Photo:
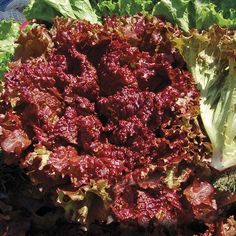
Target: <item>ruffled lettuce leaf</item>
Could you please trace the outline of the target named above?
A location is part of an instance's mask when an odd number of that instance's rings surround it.
[[[217,24],[222,27],[232,28],[236,28],[236,1],[232,0],[225,1],[209,0],[206,0],[202,1],[195,1],[194,4],[195,9],[196,13],[195,18],[195,27],[201,29],[206,29],[213,24]]]
[[[35,19],[33,18],[44,20],[50,22],[51,22],[54,17],[59,16],[69,17],[75,19],[77,19],[75,18],[87,20],[93,23],[97,23],[97,16],[92,8],[90,3],[89,0],[65,0],[61,1],[51,0],[31,0],[30,4],[28,5],[24,11],[25,16],[26,15],[27,19]]]
[[[128,16],[137,14],[138,13],[146,13],[151,12],[154,6],[157,1],[145,0],[120,0],[116,1],[98,0],[92,0],[91,3],[96,12],[99,17],[102,17],[110,15],[116,15],[120,16],[124,15]]]
[[[4,74],[7,71],[8,67],[8,62],[10,61],[13,56],[14,52],[14,50],[17,45],[15,42],[19,34],[20,30],[19,25],[20,27],[20,23],[12,21],[0,21],[0,80],[2,79]]]
[[[10,64],[10,67],[14,67],[14,63],[19,63],[19,61],[24,62],[28,59],[31,58],[35,58],[39,57],[43,55],[53,47],[53,43],[49,33],[48,33],[46,29],[39,25],[35,25],[31,27],[30,27],[26,30],[20,34],[19,38],[17,39],[17,43],[19,43],[18,47],[16,48],[14,58],[15,62]]]
[[[220,171],[236,165],[236,80],[236,35],[235,31],[230,31],[216,26],[212,26],[209,31],[201,34],[194,30],[189,37],[182,37],[174,39],[174,42],[187,63],[189,69],[192,73],[195,80],[201,92],[201,102],[200,100],[201,115],[204,126],[212,143],[213,153],[211,165]]]

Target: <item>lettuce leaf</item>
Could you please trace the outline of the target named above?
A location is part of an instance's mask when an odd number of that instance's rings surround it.
[[[175,44],[187,63],[189,69],[192,73],[195,80],[196,81],[201,92],[201,103],[200,101],[201,115],[204,126],[212,143],[213,149],[213,153],[211,165],[218,170],[223,170],[236,165],[236,32],[221,28],[215,25],[210,28],[209,32],[204,32],[201,34],[194,30],[189,37],[182,37],[174,39]]]
[[[95,1],[97,0],[92,0],[91,3],[99,17],[102,17],[115,14],[116,15],[120,16],[125,15],[127,16],[134,15],[137,13],[146,13],[151,12],[154,6],[157,1],[147,0],[121,0],[115,1],[109,0],[111,1],[105,0],[106,1],[102,0]]]
[[[75,19],[77,19],[75,18],[87,20],[93,23],[97,23],[97,16],[91,6],[89,0],[65,0],[61,1],[51,0],[31,0],[30,4],[28,5],[24,11],[25,16],[26,15],[27,19],[35,19],[33,18],[44,20],[50,22],[51,22],[54,17],[59,16],[69,17]]]
[[[195,24],[192,26],[201,29],[207,29],[213,24],[217,24],[222,27],[232,28],[236,28],[236,1],[232,0],[223,1],[211,0],[212,1],[206,0],[202,0],[204,1],[194,1],[195,15]]]
[[[14,50],[17,45],[15,42],[18,37],[20,30],[19,25],[20,27],[20,23],[13,21],[0,21],[0,80],[2,80],[4,73],[7,71],[8,67],[8,63],[11,59],[14,53]]]
[[[152,14],[153,15],[159,15],[163,16],[169,21],[173,23],[175,23],[185,31],[186,31],[190,30],[188,29],[193,26],[193,22],[190,21],[191,11],[193,14],[194,10],[192,7],[191,0],[162,0],[156,4],[153,9]]]

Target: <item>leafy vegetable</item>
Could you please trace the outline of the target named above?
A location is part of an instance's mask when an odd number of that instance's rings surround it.
[[[41,19],[47,21],[52,22],[53,18],[57,16],[62,16],[66,17],[77,18],[87,20],[93,23],[97,23],[97,16],[91,6],[89,0],[65,0],[61,1],[53,0],[31,0],[29,5],[28,5],[24,11],[25,16],[26,15],[27,19]]]
[[[236,3],[234,0],[224,1],[215,1],[205,0],[201,1],[197,0],[167,0],[153,1],[147,0],[143,1],[139,0],[96,0],[92,0],[91,2],[98,15],[102,17],[115,14],[120,16],[125,15],[133,15],[139,12],[148,14],[156,16],[156,15],[165,17],[169,21],[176,24],[180,27],[185,31],[188,31],[193,28],[203,29],[207,29],[213,24],[217,24],[223,27],[234,28],[236,27]]]
[[[215,212],[217,206],[214,202],[214,189],[210,184],[200,180],[202,175],[195,163],[210,156],[209,143],[198,124],[200,95],[190,73],[186,69],[183,59],[172,45],[167,31],[179,36],[180,31],[156,17],[148,17],[138,15],[131,17],[108,17],[103,25],[65,18],[56,18],[50,34],[44,27],[37,27],[19,37],[18,61],[12,64],[11,69],[5,76],[5,88],[2,97],[0,121],[1,132],[0,143],[3,148],[5,162],[20,162],[22,167],[26,169],[33,183],[37,184],[41,190],[56,196],[57,203],[64,207],[67,217],[85,224],[98,220],[105,222],[110,212],[117,221],[133,221],[144,225],[152,221],[164,225],[178,225],[189,219],[205,219]],[[197,214],[196,206],[202,199],[201,193],[207,190],[202,201],[208,200],[207,207],[201,204],[201,217]],[[194,194],[189,186],[194,179],[199,179],[200,186],[196,185],[199,194]],[[190,200],[186,202],[183,191]],[[26,48],[31,48],[30,53],[26,53]],[[194,209],[193,215],[190,209]]]
[[[201,111],[201,116],[206,130],[212,143],[213,149],[212,166],[219,170],[223,170],[236,165],[236,89],[236,50],[236,32],[227,30],[216,26],[210,28],[209,32],[204,32],[201,34],[195,31],[193,31],[189,37],[182,37],[173,40],[183,56],[201,92],[201,99],[200,103]]]
[[[16,41],[20,31],[19,27],[20,25],[20,23],[12,21],[0,21],[0,80],[2,80],[4,73],[7,71],[8,67],[8,62],[10,61],[13,56],[14,52],[14,50],[17,45],[15,42]]]

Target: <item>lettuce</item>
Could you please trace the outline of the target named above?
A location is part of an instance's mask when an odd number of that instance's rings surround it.
[[[195,80],[196,81],[201,92],[201,103],[200,101],[201,115],[204,126],[212,143],[213,149],[213,153],[211,165],[218,170],[223,170],[236,165],[236,75],[236,32],[221,28],[215,25],[210,28],[209,32],[204,32],[201,34],[194,30],[189,37],[182,37],[174,39],[175,44],[187,63],[189,69],[192,73]]]
[[[203,192],[209,209],[206,213],[215,212],[211,204],[211,186],[204,181],[193,186],[199,193],[196,197],[191,194],[191,188],[186,194],[189,200],[188,205],[181,205],[184,200],[182,191],[194,178],[199,179],[194,163],[210,154],[206,146],[208,140],[199,128],[198,123],[200,94],[191,75],[186,69],[183,59],[172,45],[167,34],[169,29],[174,35],[180,35],[179,30],[157,18],[137,15],[132,17],[111,17],[104,20],[104,25],[94,24],[84,21],[61,18],[55,18],[53,28],[50,32],[39,28],[33,29],[19,38],[19,48],[31,50],[20,50],[22,64],[17,62],[5,76],[5,86],[2,104],[9,104],[0,116],[0,129],[4,132],[0,137],[0,144],[4,149],[4,160],[11,160],[21,164],[34,184],[58,197],[58,202],[65,210],[66,217],[84,224],[97,220],[105,222],[110,212],[116,221],[131,221],[146,225],[150,222],[166,225],[179,225],[187,213],[185,209],[197,206],[196,202]],[[36,44],[41,53],[31,55]],[[205,216],[205,211],[200,215],[195,210],[194,214],[199,217]],[[193,220],[194,215],[188,215],[189,220]],[[27,142],[26,133],[32,142]],[[200,210],[204,209],[204,204],[200,204]]]
[[[0,80],[2,79],[4,74],[7,70],[8,66],[7,66],[9,61],[10,61],[14,53],[14,50],[17,44],[15,42],[18,37],[20,30],[19,28],[20,24],[20,23],[13,21],[0,21]]]
[[[115,14],[120,16],[123,15],[133,15],[139,12],[148,14],[153,15],[157,15],[162,16],[171,22],[176,24],[180,27],[185,31],[188,31],[192,28],[204,29],[208,29],[212,24],[217,24],[222,27],[235,28],[236,26],[236,1],[232,0],[226,1],[221,2],[216,0],[201,0],[203,1],[195,0],[163,0],[157,1],[143,0],[145,1],[137,0],[91,0],[91,3],[96,12],[98,16],[102,17]]]
[[[121,16],[130,16],[138,13],[162,16],[172,23],[176,24],[185,31],[188,31],[193,28],[204,29],[208,29],[213,24],[217,24],[222,27],[235,28],[236,26],[236,2],[232,0],[222,2],[214,0],[201,0],[203,1],[195,0],[148,0],[72,0],[65,0],[61,1],[51,0],[31,0],[29,6],[25,9],[24,13],[29,20],[35,18],[51,22],[55,16],[61,16],[88,20],[93,23],[96,23],[106,16],[114,15]]]
[[[97,23],[97,16],[91,6],[89,0],[65,0],[61,1],[51,0],[31,0],[30,4],[28,5],[24,11],[25,16],[26,15],[27,19],[35,19],[33,18],[44,20],[50,22],[51,22],[54,17],[59,16],[69,17],[75,19],[77,19],[75,18],[87,20],[93,23]]]

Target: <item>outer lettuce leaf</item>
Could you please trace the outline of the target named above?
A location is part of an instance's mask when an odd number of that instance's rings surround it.
[[[0,21],[0,80],[2,79],[4,74],[7,70],[8,66],[7,65],[14,53],[14,50],[17,45],[15,42],[19,34],[20,30],[19,28],[20,24],[20,23],[12,21]]]
[[[191,33],[190,37],[185,37],[175,38],[174,41],[177,47],[187,63],[189,69],[192,73],[195,80],[196,81],[201,92],[201,101],[200,105],[201,109],[201,115],[205,128],[212,143],[213,153],[211,165],[220,171],[236,165],[236,82],[236,32],[223,29],[217,26],[212,26],[208,32],[200,34],[195,31]]]
[[[56,15],[61,16],[60,12],[58,12],[52,7],[48,6],[48,4],[43,1],[32,0],[29,5],[25,8],[24,13],[25,17],[30,20],[35,18],[51,22],[52,20]]]
[[[59,16],[70,17],[74,19],[78,18],[87,20],[93,23],[97,23],[97,16],[91,6],[89,0],[65,0],[61,1],[51,0],[31,0],[30,4],[28,6],[24,11],[24,13],[28,19],[35,19],[33,18],[44,20],[50,22],[51,22],[54,17]]]

